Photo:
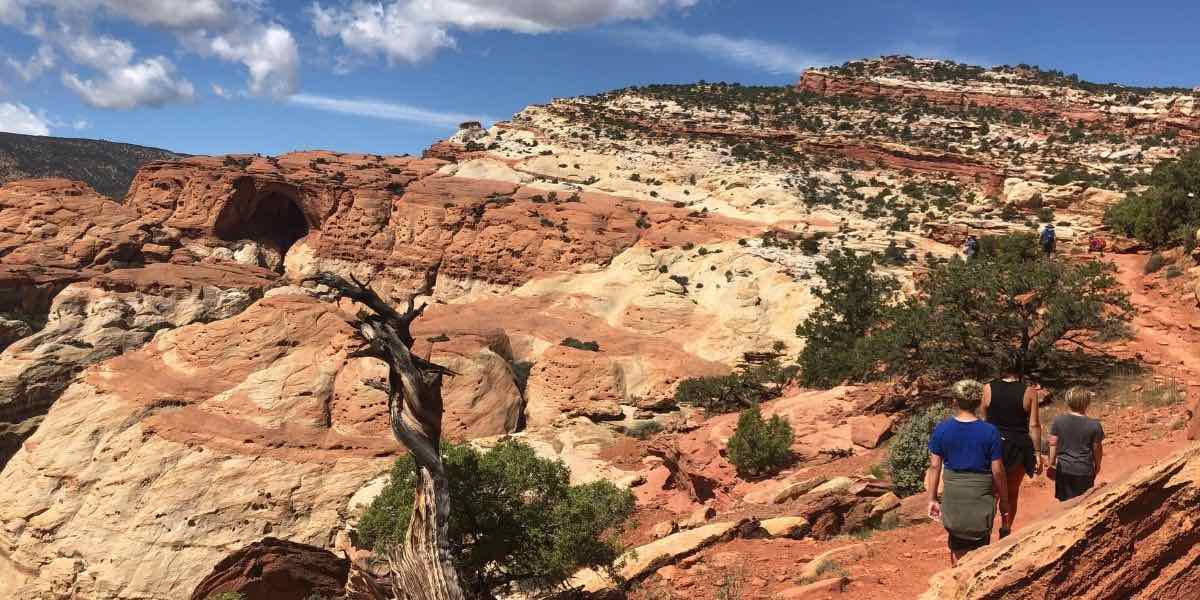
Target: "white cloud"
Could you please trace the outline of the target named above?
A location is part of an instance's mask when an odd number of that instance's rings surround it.
[[[670,27],[624,29],[619,33],[625,38],[643,47],[651,49],[682,50],[696,52],[774,74],[799,75],[808,67],[831,64],[838,62],[828,57],[804,52],[785,46],[752,38],[737,38],[714,33],[689,34]]]
[[[232,99],[233,94],[227,90],[222,86],[216,83],[211,83],[211,89],[214,95],[226,100]]]
[[[700,0],[392,0],[388,2],[354,1],[326,7],[315,1],[310,9],[314,29],[320,37],[338,39],[349,51],[370,56],[381,56],[391,64],[398,62],[418,62],[429,58],[440,50],[457,46],[452,30],[504,30],[532,34],[584,27],[605,22],[651,18],[667,10],[689,8]]]
[[[259,2],[242,0],[24,0],[28,4],[43,4],[52,6],[60,13],[72,18],[84,17],[101,10],[112,16],[128,19],[142,25],[175,30],[227,28],[236,22],[239,7],[257,8]]]
[[[25,10],[20,0],[0,0],[0,24],[19,25],[23,23],[25,19]]]
[[[284,27],[274,23],[239,29],[215,37],[207,41],[210,52],[226,60],[240,62],[247,67],[249,74],[248,88],[252,94],[282,99],[295,92],[298,86],[298,74],[300,61],[298,47],[291,33]]]
[[[89,121],[82,119],[78,119],[71,124],[71,126],[74,130],[79,131],[86,129],[90,127]]]
[[[50,122],[43,114],[34,113],[27,105],[16,103],[0,103],[0,131],[23,134],[44,136],[50,134]]]
[[[163,31],[174,36],[184,49],[201,55],[244,65],[248,73],[247,88],[251,94],[283,99],[298,88],[300,56],[296,41],[288,29],[263,15],[269,4],[264,0],[0,0],[0,7],[13,2],[49,7],[43,16],[51,19],[51,27],[27,28],[26,33],[54,42],[76,64],[101,71],[98,77],[113,78],[118,70],[129,71],[137,50],[129,42],[104,35],[91,34],[93,21],[101,17],[128,20],[138,25]],[[135,66],[145,69],[150,66],[144,59]]]
[[[7,63],[17,74],[22,80],[29,82],[39,77],[47,70],[53,68],[56,63],[55,53],[50,46],[44,44],[39,46],[33,55],[27,61],[23,62],[10,57],[6,59]]]
[[[77,63],[99,70],[109,70],[127,65],[131,62],[135,53],[135,49],[129,42],[103,35],[96,36],[86,35],[63,35],[63,42],[67,53]]]
[[[452,126],[465,121],[493,122],[490,118],[459,113],[434,111],[413,106],[371,99],[348,99],[306,94],[297,94],[288,98],[289,102],[302,106],[319,110],[389,120],[410,122],[438,126]]]
[[[158,107],[175,102],[191,101],[194,97],[194,90],[191,83],[174,75],[174,65],[164,57],[152,57],[133,64],[118,67],[106,72],[102,79],[82,79],[73,73],[63,73],[63,83],[78,94],[91,106],[112,109],[130,109],[142,106]]]

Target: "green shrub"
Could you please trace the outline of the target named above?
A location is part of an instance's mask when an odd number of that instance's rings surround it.
[[[1156,272],[1162,268],[1166,263],[1165,259],[1161,254],[1155,253],[1150,256],[1143,268],[1144,274],[1151,274]]]
[[[1147,181],[1149,187],[1142,193],[1130,194],[1106,210],[1104,217],[1105,224],[1124,235],[1137,238],[1155,247],[1182,245],[1190,249],[1196,242],[1195,233],[1200,224],[1200,149],[1194,149],[1175,159],[1161,162],[1155,166]]]
[[[924,488],[925,473],[929,466],[928,440],[935,426],[949,416],[949,410],[941,405],[935,405],[917,413],[899,428],[890,445],[887,463],[892,482],[897,494],[903,497],[921,492]]]
[[[631,437],[639,439],[646,439],[654,434],[662,431],[663,427],[659,422],[652,420],[637,421],[625,429],[625,433]]]
[[[1173,279],[1182,276],[1185,272],[1177,265],[1172,265],[1167,268],[1165,273],[1165,277],[1169,279]]]
[[[452,555],[464,584],[475,596],[488,597],[506,582],[536,580],[548,589],[562,583],[580,567],[604,568],[610,566],[622,550],[616,537],[634,509],[633,494],[606,481],[574,486],[569,484],[569,470],[562,462],[538,458],[530,446],[512,439],[500,442],[494,449],[483,453],[465,445],[442,444],[443,458],[450,489],[449,535]],[[378,549],[403,539],[410,519],[416,479],[415,464],[409,455],[396,460],[387,484],[356,525],[362,545]]]
[[[773,474],[791,462],[792,458],[791,447],[794,436],[789,422],[778,415],[774,415],[768,420],[763,419],[759,407],[753,406],[741,412],[734,435],[729,439],[727,451],[730,462],[734,464],[739,475],[744,478],[758,477]]]
[[[682,380],[676,388],[675,399],[677,403],[692,405],[714,413],[725,413],[737,411],[779,397],[783,387],[799,371],[797,366],[783,366],[780,361],[782,354],[777,351],[767,361],[756,364],[744,361],[729,375],[691,378]]]
[[[577,349],[594,352],[600,352],[600,347],[598,343],[594,341],[582,341],[572,337],[566,337],[561,343],[561,345]]]
[[[866,254],[860,256],[849,250],[834,250],[827,260],[816,267],[825,285],[813,288],[813,294],[823,303],[797,327],[796,334],[807,341],[800,357],[800,384],[810,387],[830,388],[846,380],[857,380],[866,376],[873,368],[872,359],[865,354],[862,342],[870,330],[880,322],[889,301],[900,287],[894,278],[876,274],[874,257]],[[896,252],[904,253],[896,246]]]

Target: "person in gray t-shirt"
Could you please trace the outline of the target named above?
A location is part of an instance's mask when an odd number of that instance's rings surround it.
[[[1058,500],[1065,501],[1083,494],[1092,487],[1100,470],[1103,456],[1104,429],[1099,421],[1085,415],[1094,394],[1076,386],[1065,394],[1069,412],[1055,418],[1050,429],[1050,443],[1048,476],[1055,481],[1055,495]]]

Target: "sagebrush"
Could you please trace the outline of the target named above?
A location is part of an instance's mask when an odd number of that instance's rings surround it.
[[[935,426],[950,416],[950,411],[945,406],[938,404],[927,408],[915,414],[898,429],[889,447],[887,466],[896,493],[902,497],[908,496],[921,492],[924,488],[924,478],[929,465],[928,441]]]
[[[736,429],[728,444],[727,452],[730,462],[735,466],[739,476],[746,478],[762,477],[777,472],[792,461],[791,445],[795,436],[789,421],[775,414],[769,419],[763,418],[759,407],[753,406],[740,414]]]

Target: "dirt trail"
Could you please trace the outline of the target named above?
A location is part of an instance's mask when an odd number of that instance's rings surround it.
[[[686,570],[670,568],[659,573],[667,576],[649,580],[633,597],[649,599],[686,598],[690,600],[731,598],[764,599],[777,597],[778,592],[798,585],[801,569],[824,551],[854,544],[869,544],[866,558],[842,565],[851,580],[843,592],[813,592],[803,597],[809,599],[857,597],[890,600],[904,600],[918,597],[927,588],[929,576],[949,566],[944,530],[934,521],[919,525],[877,532],[865,538],[844,537],[822,542],[814,540],[758,540],[738,539],[703,550]],[[1105,463],[1097,484],[1101,486],[1177,451],[1189,443],[1185,433],[1186,411],[1200,391],[1200,313],[1181,278],[1169,279],[1162,274],[1144,275],[1145,255],[1118,255],[1107,258],[1118,267],[1118,280],[1130,291],[1131,301],[1138,310],[1133,323],[1133,338],[1114,347],[1118,355],[1142,358],[1158,377],[1179,380],[1187,394],[1186,402],[1155,404],[1119,399],[1094,407],[1092,414],[1103,422],[1107,435]],[[1043,476],[1025,482],[1015,527],[1019,530],[1059,514],[1064,508],[1053,496],[1053,484]],[[860,451],[855,456],[826,465],[821,471],[862,474],[885,457],[884,450]],[[1043,407],[1044,423],[1063,409],[1055,405]]]
[[[1190,277],[1167,278],[1163,270],[1147,276],[1143,271],[1148,257],[1141,255],[1114,255],[1109,260],[1118,267],[1118,279],[1131,292],[1130,300],[1139,311],[1133,323],[1136,330],[1134,340],[1129,343],[1130,349],[1141,353],[1160,375],[1177,377],[1191,381],[1200,380],[1200,313],[1189,288],[1185,283]]]

